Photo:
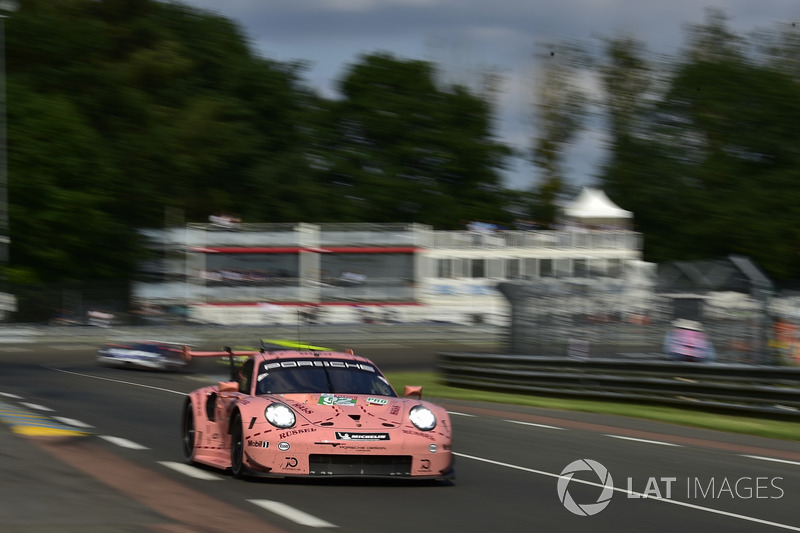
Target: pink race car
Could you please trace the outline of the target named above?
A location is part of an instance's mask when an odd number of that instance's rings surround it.
[[[187,461],[230,470],[234,476],[379,477],[445,480],[454,478],[450,419],[445,409],[421,400],[421,387],[406,387],[405,397],[401,399],[371,360],[346,352],[281,350],[252,352],[235,354],[227,347],[225,352],[188,352],[193,357],[229,355],[233,380],[202,388],[190,393],[185,402],[182,420],[183,451]],[[250,356],[239,366],[234,363],[234,357]]]

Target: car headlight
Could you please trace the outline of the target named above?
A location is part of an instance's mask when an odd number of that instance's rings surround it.
[[[271,403],[265,410],[265,417],[271,424],[278,428],[285,429],[290,428],[295,425],[296,418],[292,410],[286,405],[282,403]]]
[[[417,428],[424,431],[431,431],[436,425],[436,418],[432,411],[423,405],[416,405],[409,411],[409,419],[413,424]]]

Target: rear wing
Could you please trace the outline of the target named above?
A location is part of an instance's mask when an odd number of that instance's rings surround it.
[[[192,358],[215,357],[227,357],[229,361],[230,375],[231,381],[238,381],[236,371],[236,365],[235,358],[240,357],[246,357],[260,353],[260,351],[242,351],[234,353],[230,346],[225,346],[222,351],[200,351],[192,350],[190,346],[184,344],[183,349],[183,355],[184,359],[187,363],[191,361]]]

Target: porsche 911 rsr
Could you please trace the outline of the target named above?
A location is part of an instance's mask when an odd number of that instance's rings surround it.
[[[279,350],[252,352],[241,366],[232,367],[235,380],[201,388],[189,394],[185,402],[182,420],[183,452],[188,461],[231,471],[234,476],[382,477],[444,480],[453,478],[450,419],[445,409],[409,395],[420,393],[420,388],[408,388],[409,397],[400,397],[371,360],[353,354],[327,351]],[[234,355],[230,351],[193,353],[198,356]]]

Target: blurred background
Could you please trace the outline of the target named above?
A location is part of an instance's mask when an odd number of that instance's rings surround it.
[[[93,320],[215,323],[224,308],[226,320],[282,320],[280,310],[304,311],[304,319],[348,322],[445,320],[512,325],[522,315],[540,331],[542,324],[585,317],[591,324],[666,325],[676,317],[693,315],[716,328],[717,341],[746,353],[769,354],[794,342],[795,294],[800,276],[800,131],[800,37],[790,7],[748,25],[715,8],[673,29],[675,50],[664,52],[664,35],[636,34],[632,25],[611,23],[576,36],[534,26],[522,48],[527,72],[522,78],[458,40],[428,40],[426,59],[405,56],[377,41],[341,66],[329,88],[308,79],[315,67],[301,58],[281,60],[263,52],[270,41],[247,26],[201,5],[147,0],[5,0],[0,5],[3,55],[0,142],[0,308],[5,322],[83,324]],[[586,186],[603,193],[623,215],[609,220],[577,220],[569,214]],[[499,283],[526,284],[521,291],[548,312],[534,316],[500,292]],[[526,134],[508,140],[510,79],[514,79],[515,121],[526,123]],[[588,134],[599,141],[603,153],[587,166],[578,149]],[[745,324],[717,323],[722,308]]]

